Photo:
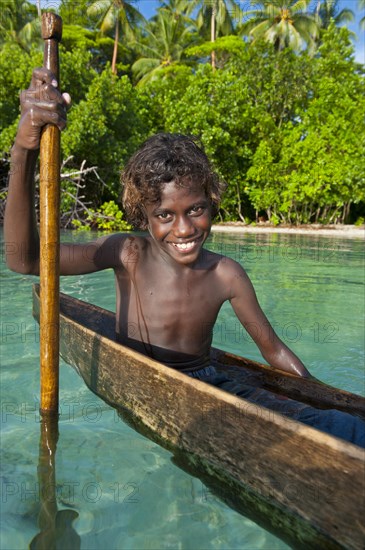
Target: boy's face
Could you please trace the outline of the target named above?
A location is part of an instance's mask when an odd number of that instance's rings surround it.
[[[203,245],[209,234],[211,226],[211,208],[210,203],[204,191],[197,186],[183,187],[177,186],[173,181],[164,185],[161,194],[161,202],[149,203],[145,206],[148,219],[148,229],[153,239],[160,249],[179,264],[189,265],[196,261]]]

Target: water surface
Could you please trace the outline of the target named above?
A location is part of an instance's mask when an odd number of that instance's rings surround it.
[[[74,509],[79,515],[73,526],[80,537],[82,549],[251,549],[287,549],[282,541],[225,505],[199,480],[185,473],[172,463],[170,453],[134,431],[121,420],[115,411],[90,392],[71,368],[61,362],[60,385],[60,436],[56,455],[57,503],[59,509]],[[364,395],[364,331],[363,242],[355,240],[294,235],[242,235],[213,233],[207,247],[232,257],[244,265],[254,284],[260,303],[279,335],[301,358],[314,375],[324,381],[350,391]],[[37,278],[11,273],[1,264],[1,289],[2,333],[1,337],[2,469],[1,546],[9,550],[27,548],[31,540],[39,531],[37,524],[40,500],[37,473],[39,433],[39,346],[38,327],[31,316],[31,285]],[[114,273],[107,271],[86,276],[61,278],[63,292],[110,309],[115,308]],[[239,325],[227,303],[222,309],[213,335],[215,346],[258,360],[262,359],[255,345]],[[68,235],[66,239],[85,240],[92,238],[90,234]]]

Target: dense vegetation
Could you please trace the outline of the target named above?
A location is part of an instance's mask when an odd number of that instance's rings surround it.
[[[335,0],[320,1],[312,13],[308,11],[309,1],[274,0],[261,2],[262,7],[243,14],[238,2],[218,0],[208,2],[180,0],[165,1],[150,21],[145,21],[131,3],[112,0],[75,2],[64,0],[59,8],[64,20],[64,34],[61,48],[62,88],[70,92],[73,99],[68,126],[63,134],[62,145],[64,159],[62,212],[64,225],[96,225],[114,230],[125,225],[117,204],[120,191],[119,174],[126,160],[144,139],[155,132],[179,132],[197,135],[228,186],[220,213],[221,220],[255,221],[262,216],[274,223],[326,223],[361,222],[365,203],[364,160],[365,126],[364,67],[355,62],[349,29],[337,25],[352,19],[350,10],[339,11]],[[4,11],[0,29],[0,87],[3,93],[0,102],[0,126],[1,173],[5,183],[10,149],[15,134],[19,116],[18,102],[19,90],[28,85],[33,67],[43,63],[36,8],[23,0],[4,0]]]

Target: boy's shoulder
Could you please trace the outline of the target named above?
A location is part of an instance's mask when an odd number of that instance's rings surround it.
[[[111,268],[125,267],[136,261],[142,257],[145,251],[148,246],[147,239],[144,235],[137,235],[129,233],[113,233],[101,237],[96,240],[86,244],[87,247],[91,249],[87,256],[94,255],[98,258],[99,267],[104,268]]]
[[[205,258],[207,263],[212,263],[217,267],[217,271],[219,275],[223,278],[229,279],[233,277],[239,277],[246,274],[246,273],[242,265],[235,260],[227,256],[211,251],[205,250],[206,254]]]
[[[241,275],[246,273],[245,270],[241,264],[232,258],[231,258],[227,256],[221,255],[220,268],[221,266],[222,272],[223,272],[229,276],[241,276]]]
[[[136,259],[140,259],[142,254],[146,252],[146,251],[149,246],[149,240],[147,234],[142,234],[138,235],[134,234],[120,234],[122,253],[122,263],[129,262],[134,258]]]

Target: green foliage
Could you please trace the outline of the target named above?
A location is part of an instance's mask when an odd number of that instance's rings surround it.
[[[202,57],[208,56],[214,51],[217,53],[221,52],[225,53],[229,53],[238,55],[242,52],[246,50],[246,45],[239,36],[230,35],[228,36],[221,37],[212,42],[210,41],[201,43],[201,44],[195,46],[191,46],[186,52],[188,55],[192,55]]]
[[[111,74],[110,70],[106,69],[92,80],[85,98],[71,109],[68,120],[68,127],[64,133],[62,143],[63,151],[66,156],[73,156],[73,164],[78,168],[85,159],[88,166],[97,166],[99,175],[106,185],[101,192],[99,180],[88,179],[85,191],[86,199],[98,203],[102,200],[116,198],[119,193],[119,176],[121,167],[145,137],[148,126],[143,106],[138,100],[137,92],[132,86],[127,77],[119,78]]]
[[[312,13],[309,12],[311,0],[272,0],[263,0],[254,3],[255,7],[243,13],[244,21],[240,28],[240,32],[249,36],[254,42],[258,40],[264,40],[274,45],[276,51],[280,51],[288,47],[296,51],[303,50],[306,46],[312,53],[315,49],[315,41],[318,39],[320,31],[320,18],[316,12]]]
[[[69,159],[66,167],[73,169],[97,167],[83,175],[82,201],[90,208],[90,218],[75,225],[124,231],[126,225],[116,204],[119,193],[120,172],[129,157],[150,134],[157,132],[179,132],[198,136],[221,177],[228,183],[220,214],[221,219],[249,221],[265,211],[272,223],[343,222],[363,219],[365,202],[364,159],[365,131],[362,118],[365,109],[364,68],[353,60],[353,51],[348,30],[331,23],[321,36],[321,43],[314,57],[259,40],[251,45],[232,35],[192,46],[193,39],[202,39],[190,33],[193,4],[182,0],[171,0],[161,4],[160,15],[143,28],[138,28],[138,52],[121,40],[118,44],[118,76],[113,75],[109,65],[115,40],[92,29],[86,10],[89,0],[82,0],[82,9],[76,12],[74,2],[63,0],[61,9],[66,16],[61,53],[61,86],[71,94],[73,102],[62,138],[63,155]],[[1,42],[0,71],[0,149],[5,157],[15,136],[19,115],[19,91],[29,85],[33,67],[41,65],[43,56],[36,46],[28,52],[11,38]],[[74,185],[70,179],[62,199],[63,220],[78,215],[73,205]],[[139,53],[140,57],[134,68],[142,79],[135,87],[127,74]],[[116,23],[116,4],[108,0],[113,19]],[[215,51],[215,71],[210,65],[210,55]],[[8,169],[6,159],[1,167],[4,175]],[[142,64],[152,61],[148,71]],[[166,10],[170,10],[170,22],[166,16]]]
[[[17,117],[12,123],[2,130],[0,134],[0,151],[4,157],[10,150],[14,141],[18,127],[19,117]]]
[[[74,227],[79,230],[87,230],[94,229],[111,232],[118,231],[131,231],[133,227],[124,220],[122,212],[114,201],[109,201],[104,203],[103,203],[97,211],[93,209],[89,209],[89,214],[84,221],[76,220],[72,222]]]
[[[76,24],[67,24],[63,23],[62,37],[61,48],[67,50],[71,51],[76,48],[80,49],[80,48],[89,50],[96,47],[96,32]]]
[[[33,68],[42,64],[42,53],[36,50],[32,50],[29,54],[17,44],[13,42],[7,42],[1,48],[0,65],[0,151],[5,151],[9,149],[15,136],[19,115],[19,93],[29,85]]]
[[[139,54],[139,58],[135,61],[132,67],[133,73],[139,85],[143,85],[152,80],[162,78],[169,74],[183,62],[187,63],[188,59],[185,52],[188,47],[197,42],[197,37],[194,31],[193,21],[186,17],[180,14],[173,17],[170,10],[164,8],[160,8],[155,19],[146,25],[143,35],[140,40],[134,43],[134,47]]]
[[[222,207],[225,212],[225,217],[229,219],[237,216],[241,209],[241,203],[244,199],[243,185],[245,174],[249,165],[252,151],[250,124],[252,113],[252,108],[248,101],[248,88],[243,79],[237,79],[235,75],[230,72],[217,71],[213,72],[209,66],[205,66],[194,75],[185,76],[184,82],[180,82],[177,90],[166,84],[164,91],[158,86],[157,108],[165,125],[161,130],[191,134],[198,136],[222,178],[230,184],[225,195]]]
[[[148,92],[153,99],[150,109],[153,119],[157,121],[154,131],[172,131],[194,134],[199,136],[209,156],[213,161],[223,179],[229,183],[222,205],[221,215],[226,219],[247,219],[253,216],[252,207],[248,198],[250,191],[246,175],[252,164],[255,153],[265,138],[275,146],[280,147],[279,133],[288,121],[294,120],[299,108],[305,108],[308,103],[308,84],[311,62],[308,56],[296,57],[290,49],[276,54],[273,47],[269,48],[262,43],[250,48],[242,44],[238,46],[236,37],[225,37],[216,41],[218,53],[227,53],[223,70],[212,71],[209,65],[202,66],[195,74],[181,74],[174,83],[151,83]],[[257,209],[270,208],[270,201],[276,199],[276,194],[266,195],[263,199],[261,191],[259,200],[251,198],[252,203]],[[267,161],[267,177],[272,173],[271,156]]]
[[[43,54],[35,48],[29,52],[24,51],[20,46],[13,42],[6,42],[1,49],[0,64],[0,88],[1,92],[0,101],[0,150],[5,152],[9,150],[14,139],[19,117],[19,94],[21,90],[25,89],[29,86],[33,69],[42,65],[43,61]],[[69,50],[65,49],[65,45],[61,45],[60,52],[62,71],[62,79],[61,83],[62,89],[71,91],[74,105],[84,98],[93,79],[97,73],[91,67],[92,54],[86,50],[86,44],[79,43],[79,47]]]
[[[92,69],[92,73],[96,72],[99,73],[103,71],[112,58],[114,47],[114,39],[100,35],[97,31],[84,28],[79,25],[71,25],[63,24],[62,40],[60,48],[61,52],[61,60],[62,68],[67,67],[67,60],[62,60],[62,53],[65,52],[71,53],[75,56],[78,52],[81,57],[87,57],[83,67],[80,63],[82,71],[76,72],[74,76],[78,79],[78,83],[84,87],[88,85],[90,78],[85,79],[81,77],[83,73],[87,77],[86,71]],[[130,48],[119,42],[117,51],[118,53],[118,58],[127,61],[123,64],[118,64],[119,73],[126,72],[132,60]]]
[[[38,48],[42,45],[40,20],[39,20],[36,7],[33,3],[26,0],[1,0],[1,6],[0,29],[0,44],[11,42],[21,47],[24,51],[28,51],[37,44]]]
[[[240,19],[242,12],[240,2],[233,0],[193,0],[192,5],[200,7],[200,9],[197,15],[197,23],[201,34],[204,36],[205,40],[214,37],[214,41],[219,36],[226,36],[231,34],[234,32],[235,22],[235,18]]]
[[[90,3],[89,0],[78,0],[76,3],[75,0],[61,0],[59,10],[59,14],[62,18],[64,26],[77,26],[80,28],[89,29],[91,21],[87,14],[87,5]],[[64,34],[63,39],[64,41]]]
[[[91,17],[94,21],[95,26],[99,29],[102,35],[112,33],[114,37],[114,45],[111,66],[112,73],[117,74],[116,66],[118,50],[119,38],[121,33],[128,43],[135,38],[138,25],[145,22],[144,18],[132,2],[116,0],[98,0],[95,2],[88,2],[87,15]]]
[[[93,67],[93,57],[91,52],[87,48],[86,44],[67,50],[63,44],[60,49],[60,63],[62,67],[61,82],[61,86],[62,90],[68,90],[72,98],[72,105],[74,106],[84,99],[94,78],[97,76],[97,72]]]
[[[313,66],[312,78],[308,92],[311,101],[296,110],[296,116],[281,127],[274,140],[267,136],[260,144],[255,153],[252,165],[247,173],[249,197],[257,209],[267,209],[269,216],[273,213],[286,222],[305,223],[312,221],[331,222],[346,221],[351,203],[365,202],[364,154],[365,136],[362,114],[365,108],[364,81],[357,71],[351,55],[352,51],[346,29],[336,29],[333,23],[324,35],[320,50],[322,54]]]

